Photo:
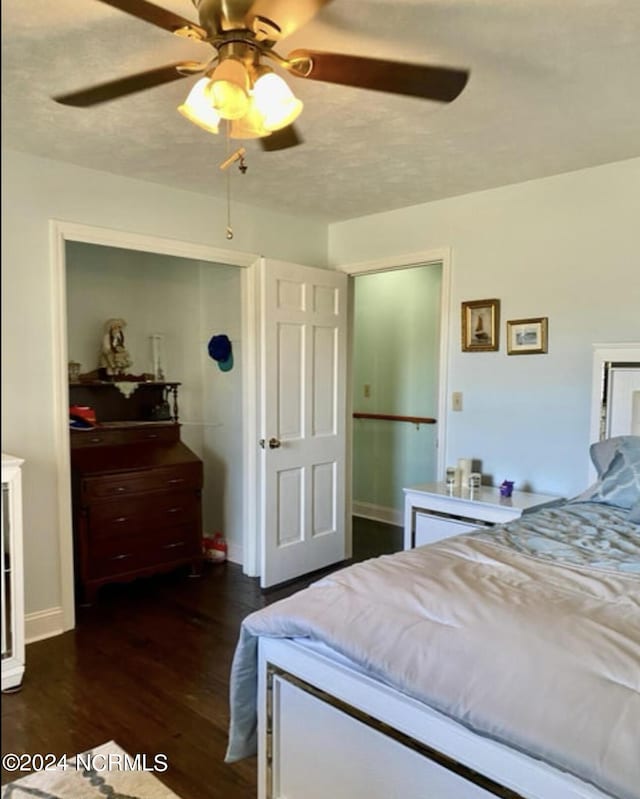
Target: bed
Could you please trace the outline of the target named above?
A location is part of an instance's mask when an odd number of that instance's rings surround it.
[[[600,479],[587,492],[566,504],[544,509],[503,526],[461,535],[438,543],[357,564],[324,577],[305,590],[248,616],[242,626],[231,674],[231,724],[227,762],[259,752],[259,799],[478,799],[494,796],[533,799],[640,798],[640,437],[626,436],[593,445],[591,454]]]

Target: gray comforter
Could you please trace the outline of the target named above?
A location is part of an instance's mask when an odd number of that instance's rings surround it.
[[[227,762],[255,753],[257,662],[258,636],[305,637],[321,641],[366,669],[368,673],[452,717],[477,732],[510,745],[587,780],[617,797],[640,798],[640,576],[614,568],[593,567],[583,562],[569,564],[508,546],[504,538],[469,534],[417,549],[368,561],[330,575],[297,594],[248,616],[243,623],[231,676],[231,727]],[[639,548],[640,527],[628,524],[630,547]],[[601,521],[601,534],[606,537],[612,522]]]

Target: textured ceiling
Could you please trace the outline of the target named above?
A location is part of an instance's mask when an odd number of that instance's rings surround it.
[[[305,140],[301,146],[281,152],[263,153],[256,142],[246,142],[248,171],[243,177],[233,168],[233,195],[249,203],[335,221],[628,158],[640,155],[640,0],[333,0],[316,18],[278,46],[283,55],[299,47],[469,68],[472,76],[464,92],[450,105],[289,78],[289,83],[306,105],[297,125]],[[217,167],[227,154],[225,140],[193,126],[174,111],[196,79],[190,78],[85,110],[55,104],[50,97],[181,59],[204,60],[212,53],[208,45],[183,40],[93,0],[6,0],[2,4],[3,146],[112,173],[221,197],[226,194],[225,175]],[[159,0],[158,4],[198,21],[190,0]]]

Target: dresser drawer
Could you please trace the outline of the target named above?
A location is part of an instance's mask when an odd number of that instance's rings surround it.
[[[200,556],[200,539],[195,527],[191,524],[157,531],[155,535],[120,536],[92,542],[89,552],[89,575],[93,578],[117,577],[124,574],[173,562],[193,560]]]
[[[100,578],[109,577],[136,571],[146,565],[149,549],[149,544],[143,536],[119,536],[96,542],[92,542],[89,549],[88,570],[91,578]]]
[[[127,444],[148,443],[167,443],[179,441],[179,432],[180,426],[177,424],[161,425],[138,426],[127,429],[122,429],[121,434],[122,442]]]
[[[122,435],[122,431],[117,429],[97,428],[83,431],[75,430],[70,431],[70,444],[72,449],[103,446],[116,446],[123,443]]]
[[[176,423],[156,423],[138,424],[129,426],[105,423],[104,427],[99,425],[93,429],[85,430],[70,430],[70,443],[72,449],[91,447],[117,446],[129,444],[156,443],[161,444],[174,443],[180,441],[180,425]]]
[[[117,503],[96,503],[88,510],[89,526],[92,539],[139,534],[148,532],[152,534],[155,529],[175,526],[196,521],[199,514],[200,499],[196,492],[186,492],[182,491],[150,496],[144,495],[124,498]]]
[[[84,479],[82,485],[83,498],[85,502],[94,499],[104,499],[148,492],[172,490],[200,489],[202,485],[202,464],[197,462],[175,466],[135,472],[130,472],[119,475],[97,477]]]
[[[184,559],[192,559],[201,555],[201,541],[196,528],[191,524],[159,530],[154,542],[154,550],[153,554],[154,562],[163,563]]]

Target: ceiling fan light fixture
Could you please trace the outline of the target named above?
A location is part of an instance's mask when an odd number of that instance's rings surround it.
[[[246,68],[240,60],[234,57],[227,57],[219,64],[211,75],[208,90],[210,101],[221,117],[230,120],[240,119],[247,113],[249,105],[249,76]]]
[[[178,107],[177,111],[190,121],[207,131],[216,134],[219,132],[220,115],[212,105],[208,90],[210,82],[210,78],[201,78],[192,88],[183,104]]]
[[[229,137],[235,139],[252,139],[259,138],[271,135],[271,131],[265,127],[263,115],[257,108],[253,98],[251,98],[248,111],[243,118],[229,121]]]
[[[270,131],[275,131],[285,127],[293,122],[300,114],[303,108],[303,103],[295,96],[286,82],[279,76],[271,71],[265,71],[256,79],[253,90],[253,100],[264,121],[264,127]]]

